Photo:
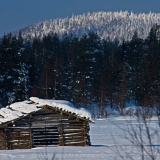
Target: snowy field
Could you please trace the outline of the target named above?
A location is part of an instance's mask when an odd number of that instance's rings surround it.
[[[159,149],[160,139],[159,134],[160,132],[155,132],[159,130],[157,118],[153,118],[146,123],[147,127],[144,127],[144,123],[133,118],[125,117],[126,118],[118,117],[110,117],[112,118],[95,120],[95,124],[90,124],[90,133],[92,146],[86,147],[54,147],[40,148],[24,150],[0,150],[0,160],[53,160],[52,157],[55,152],[55,159],[60,160],[98,160],[96,159],[103,160],[111,160],[118,159],[116,160],[127,159],[131,159],[132,156],[136,160],[143,159],[141,149],[138,143],[132,143],[129,141],[136,137],[133,133],[137,133],[138,140],[141,139],[145,145],[144,146],[147,151],[148,152],[144,152],[144,160],[152,159],[146,154],[152,149],[152,156],[154,152],[155,159],[160,159],[159,152],[155,149]],[[146,133],[146,128],[149,129],[150,134],[152,142],[147,139],[150,139]],[[129,127],[131,133],[125,130]],[[129,140],[127,139],[133,134],[133,137]],[[152,143],[152,148],[150,144],[151,144]]]

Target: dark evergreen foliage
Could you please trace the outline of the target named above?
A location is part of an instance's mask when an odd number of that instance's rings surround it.
[[[96,103],[99,107],[99,114],[105,114],[105,106],[109,105],[111,108],[118,107],[122,113],[126,103],[131,101],[138,105],[154,107],[152,106],[159,104],[160,90],[160,38],[159,26],[154,25],[146,39],[140,39],[137,33],[134,34],[131,41],[124,41],[120,44],[117,40],[111,41],[108,37],[105,39],[100,39],[96,33],[90,33],[79,38],[72,35],[65,35],[60,39],[57,34],[51,33],[43,38],[42,40],[37,36],[32,42],[28,39],[23,40],[20,32],[18,37],[15,37],[10,34],[3,36],[0,41],[0,103],[4,106],[13,102],[27,99],[28,97],[35,96],[43,98],[56,99],[62,99],[72,101],[77,107],[82,105],[87,107],[94,103]]]

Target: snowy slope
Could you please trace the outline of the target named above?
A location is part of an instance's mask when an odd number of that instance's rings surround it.
[[[155,23],[160,24],[160,13],[150,13],[146,14],[142,13],[138,14],[130,13],[126,11],[125,12],[119,11],[121,12],[99,12],[89,13],[81,15],[74,15],[70,18],[58,19],[51,20],[42,22],[37,24],[31,25],[22,29],[21,28],[22,35],[25,39],[29,34],[32,38],[36,36],[34,35],[42,37],[50,32],[57,33],[61,36],[65,34],[65,33],[70,34],[76,35],[80,37],[86,33],[93,31],[97,33],[101,38],[106,38],[109,36],[113,41],[116,37],[117,38],[121,40],[125,37],[125,40],[130,40],[132,37],[135,31],[137,31],[139,36],[142,38],[146,38],[148,34],[150,29]],[[18,35],[18,31],[14,33]]]

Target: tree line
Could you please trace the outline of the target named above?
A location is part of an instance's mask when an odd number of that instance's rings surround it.
[[[121,109],[125,107],[126,103],[132,102],[136,105],[153,107],[155,105],[159,105],[160,97],[160,36],[159,32],[160,30],[158,25],[154,25],[151,29],[147,38],[143,39],[139,38],[137,32],[135,32],[131,40],[127,41],[123,40],[121,43],[117,40],[111,41],[109,37],[102,39],[95,33],[93,32],[84,35],[80,38],[72,35],[64,35],[60,38],[56,33],[51,33],[41,39],[41,38],[35,35],[34,40],[29,37],[23,39],[20,32],[17,37],[11,34],[4,35],[0,40],[0,100],[1,106],[5,106],[15,102],[25,100],[32,96],[49,99],[61,99],[73,102],[76,107],[82,106],[85,107],[95,104],[99,106],[99,111],[103,114],[106,106],[113,108],[118,106]]]

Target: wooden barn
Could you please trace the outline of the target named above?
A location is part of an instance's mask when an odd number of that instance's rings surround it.
[[[89,133],[89,122],[93,123],[90,112],[82,108],[80,109],[75,108],[72,103],[66,101],[52,100],[48,100],[40,99],[35,97],[31,97],[30,100],[21,102],[14,103],[8,107],[0,109],[0,148],[5,150],[10,149],[28,149],[41,146],[87,146],[91,145]]]

